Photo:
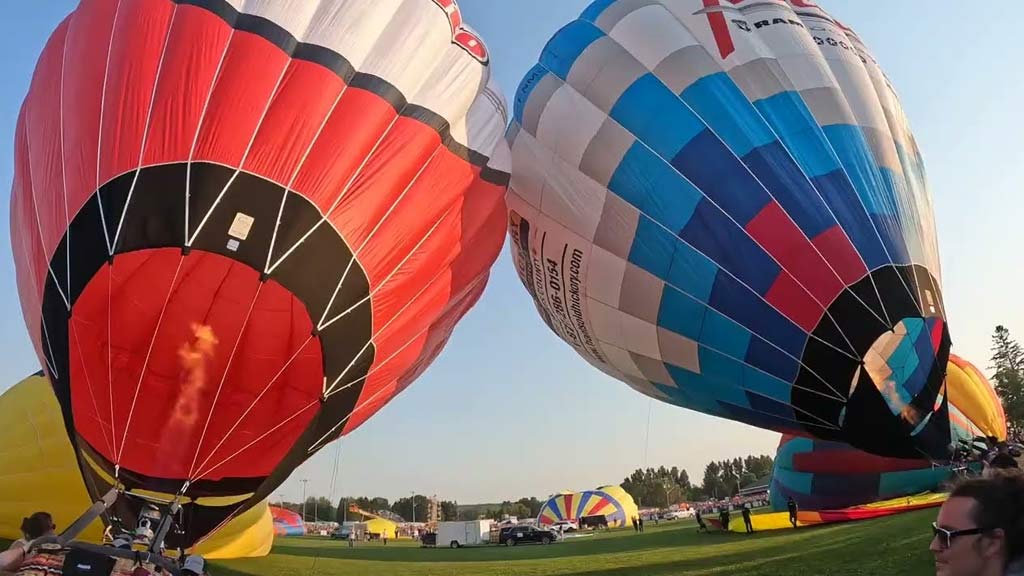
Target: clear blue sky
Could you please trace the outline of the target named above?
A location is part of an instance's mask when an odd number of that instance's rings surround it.
[[[618,481],[644,463],[648,399],[591,368],[544,327],[518,281],[508,256],[502,253],[484,298],[460,325],[442,356],[419,381],[343,442],[339,482],[334,495],[379,495],[393,499],[415,490],[466,503],[545,495],[563,489],[580,489]],[[1024,211],[1024,116],[1020,112],[1024,83],[1016,67],[1024,58],[1024,49],[993,12],[965,2],[926,3],[902,0],[881,4],[859,0],[820,0],[833,14],[858,31],[897,87],[924,155],[937,211],[946,303],[956,352],[986,367],[990,333],[999,322],[1023,337]],[[508,95],[537,57],[546,39],[581,11],[588,0],[460,0],[467,20],[487,41],[499,81]],[[52,28],[74,7],[74,0],[0,1],[0,183],[11,183],[14,123],[38,55]],[[708,459],[773,452],[778,435],[657,403],[653,406],[648,459],[650,465],[679,465],[698,479]],[[0,202],[0,337],[7,344],[0,352],[0,390],[39,368],[24,329],[10,258],[8,201]],[[330,446],[297,471],[279,491],[292,500],[302,492],[297,478],[309,478],[310,494],[328,495],[335,447]],[[568,432],[583,416],[598,423],[584,434]]]

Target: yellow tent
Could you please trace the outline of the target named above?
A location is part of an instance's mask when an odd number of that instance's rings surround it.
[[[389,539],[394,539],[398,528],[398,526],[395,522],[382,518],[374,518],[365,522],[366,528],[366,533],[380,535],[386,534]]]
[[[82,480],[72,447],[68,439],[60,408],[47,378],[40,373],[27,378],[0,395],[0,420],[3,424],[3,440],[0,444],[0,538],[16,539],[21,537],[20,526],[23,518],[37,511],[50,512],[59,531],[68,526],[88,508],[91,502]],[[273,540],[273,525],[267,505],[263,503],[230,522],[204,542],[198,545],[194,551],[211,559],[263,556],[269,553]],[[97,520],[78,537],[84,541],[101,542],[104,526]]]

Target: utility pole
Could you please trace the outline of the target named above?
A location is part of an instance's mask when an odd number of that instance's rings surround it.
[[[303,485],[302,500],[302,512],[303,522],[307,521],[306,520],[306,486],[308,482],[308,479],[303,479],[299,481],[301,481]]]
[[[411,492],[412,498],[412,518],[411,523],[415,525],[415,492],[413,491]]]

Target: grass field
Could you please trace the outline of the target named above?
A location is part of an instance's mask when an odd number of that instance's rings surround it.
[[[913,576],[935,574],[928,547],[930,523],[937,514],[933,509],[870,521],[788,531],[767,532],[750,536],[718,533],[698,534],[692,521],[645,525],[646,531],[640,536],[630,529],[573,539],[547,546],[491,547],[468,549],[421,549],[409,543],[362,543],[350,549],[345,542],[316,538],[280,538],[269,557],[218,562],[212,567],[212,576],[279,576],[295,574],[329,576],[498,576],[510,575],[613,576],[647,576],[687,574],[741,574],[747,576],[832,576],[896,574]]]

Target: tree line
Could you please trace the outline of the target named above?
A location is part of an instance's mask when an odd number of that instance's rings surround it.
[[[770,455],[750,456],[710,462],[705,467],[703,476],[699,484],[692,483],[687,472],[675,466],[668,468],[662,466],[658,468],[637,469],[628,477],[623,480],[622,486],[640,506],[657,506],[666,507],[681,501],[701,501],[714,498],[723,498],[737,495],[741,487],[746,487],[771,473],[774,463],[773,459]]]
[[[347,521],[358,521],[363,518],[359,513],[347,511],[353,505],[364,511],[385,517],[391,514],[401,517],[404,521],[426,521],[429,513],[429,499],[426,495],[407,496],[392,502],[382,497],[342,497],[336,504],[326,497],[307,497],[305,510],[301,502],[284,502],[276,504],[297,513],[307,522],[322,521],[332,521],[340,523]],[[506,516],[516,516],[520,518],[537,517],[544,502],[533,497],[498,503],[459,506],[456,502],[443,500],[439,502],[441,521],[488,519],[500,520]]]

